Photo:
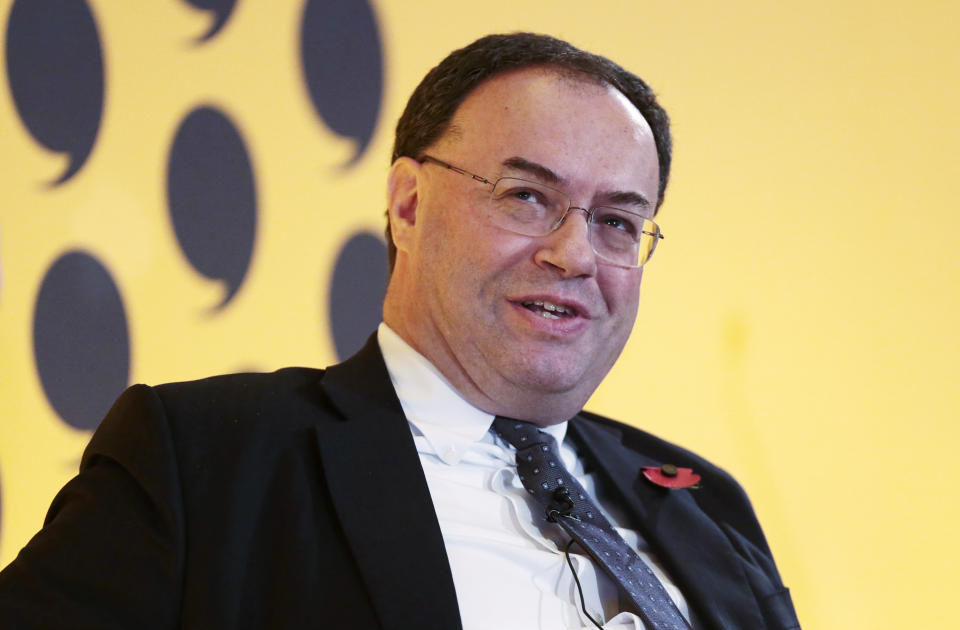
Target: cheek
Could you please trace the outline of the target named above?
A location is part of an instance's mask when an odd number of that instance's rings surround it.
[[[468,252],[460,232],[459,222],[452,216],[453,212],[446,212],[435,206],[428,212],[423,213],[418,227],[421,231],[420,247],[423,255],[422,263],[430,267],[429,274],[442,281],[444,274],[453,273]]]
[[[608,267],[598,274],[598,283],[611,314],[616,316],[625,315],[635,315],[638,307],[640,283],[642,275],[642,270],[627,270],[618,268]]]
[[[432,299],[439,300],[446,318],[460,317],[464,311],[475,310],[490,280],[491,272],[487,252],[487,244],[478,235],[478,230],[462,223],[442,219],[429,226],[429,235],[425,235],[424,250],[426,254],[423,261],[429,268],[423,272],[430,278],[425,290],[433,293]]]
[[[640,282],[638,277],[634,279],[620,278],[618,282],[609,283],[600,287],[606,301],[610,320],[608,329],[611,333],[610,342],[615,343],[624,343],[625,339],[620,339],[627,337],[633,329],[638,311]]]
[[[454,235],[443,244],[447,250],[446,255],[460,272],[473,280],[474,284],[469,288],[475,291],[484,290],[482,284],[509,282],[512,275],[523,271],[523,262],[528,259],[532,260],[532,255],[529,237],[515,235],[492,226],[481,220],[473,220],[466,224],[452,228],[450,234]]]

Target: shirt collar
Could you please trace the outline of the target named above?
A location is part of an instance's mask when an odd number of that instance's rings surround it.
[[[381,323],[378,328],[377,339],[392,383],[407,419],[427,440],[437,456],[448,465],[455,465],[473,445],[485,439],[495,416],[476,407],[461,397],[459,393],[430,361],[415,350],[385,323]],[[542,429],[561,443],[564,438],[568,423],[563,422]]]

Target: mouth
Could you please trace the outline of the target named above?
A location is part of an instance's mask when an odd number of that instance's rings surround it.
[[[528,300],[521,302],[522,306],[546,319],[551,319],[555,320],[573,318],[578,316],[577,310],[571,306],[559,304],[544,300]]]

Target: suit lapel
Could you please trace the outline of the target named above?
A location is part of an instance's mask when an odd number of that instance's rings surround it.
[[[433,628],[460,628],[459,610],[449,564],[435,512],[409,426],[392,386],[374,334],[357,355],[327,370],[321,382],[322,388],[344,417],[319,424],[316,428],[322,464],[333,503],[384,630],[418,627]]]
[[[719,528],[696,504],[690,493],[709,490],[669,490],[650,484],[642,474],[642,467],[669,463],[655,461],[624,446],[619,430],[576,418],[570,424],[570,434],[580,448],[582,457],[598,468],[607,483],[615,489],[627,508],[637,519],[636,525],[658,558],[677,582],[701,623],[710,628],[764,628],[764,621],[743,571],[742,563],[728,539]]]

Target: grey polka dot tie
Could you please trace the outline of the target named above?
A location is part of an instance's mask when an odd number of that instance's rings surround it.
[[[548,520],[558,523],[603,569],[620,586],[650,630],[689,630],[689,626],[653,572],[629,546],[600,512],[581,486],[562,464],[556,442],[553,437],[529,423],[497,416],[493,424],[494,431],[515,448],[518,474],[524,486],[537,502],[545,507]]]

